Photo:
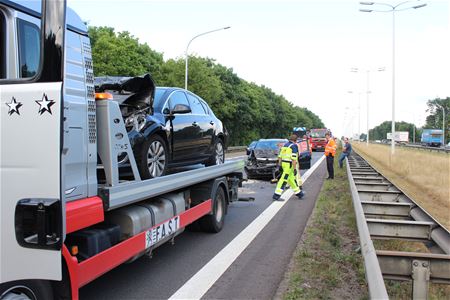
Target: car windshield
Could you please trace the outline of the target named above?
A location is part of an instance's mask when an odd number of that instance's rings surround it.
[[[258,142],[255,148],[256,150],[269,149],[273,150],[277,150],[287,141],[285,140],[266,140],[262,141],[258,141]]]
[[[326,133],[326,129],[322,129],[324,130],[312,130],[311,133],[311,137],[314,138],[324,138]]]

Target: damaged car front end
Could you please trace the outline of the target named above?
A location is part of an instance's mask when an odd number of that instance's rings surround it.
[[[260,139],[254,147],[250,152],[246,164],[245,169],[248,178],[272,178],[277,170],[277,163],[279,151],[282,146],[288,141],[284,139]]]

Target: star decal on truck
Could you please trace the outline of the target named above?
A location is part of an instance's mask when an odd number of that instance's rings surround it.
[[[44,92],[42,99],[43,100],[36,100],[35,102],[40,105],[38,113],[41,115],[46,111],[52,114],[51,107],[52,105],[56,103],[54,100],[49,100],[46,94]]]
[[[13,96],[12,99],[10,103],[5,103],[9,108],[8,114],[11,116],[14,112],[15,113],[19,115],[20,115],[19,109],[23,104],[21,102],[17,102],[15,98]]]

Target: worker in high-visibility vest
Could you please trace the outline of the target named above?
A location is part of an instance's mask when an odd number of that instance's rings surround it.
[[[300,188],[297,183],[297,176],[298,170],[297,166],[298,160],[298,147],[296,143],[297,139],[297,135],[293,134],[290,138],[288,142],[281,147],[278,157],[278,163],[281,167],[283,171],[277,185],[273,198],[275,200],[279,200],[283,201],[281,195],[288,184],[297,196],[301,199],[304,195],[303,191]]]
[[[328,175],[329,175],[327,179],[334,179],[334,157],[336,153],[336,147],[337,149],[336,143],[334,139],[328,131],[325,136],[327,141],[327,143],[325,147],[325,153],[327,165]]]

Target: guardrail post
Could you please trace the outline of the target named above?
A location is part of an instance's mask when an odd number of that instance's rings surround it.
[[[413,299],[428,299],[428,289],[430,277],[430,269],[429,262],[425,260],[413,260],[412,265],[413,292]]]

